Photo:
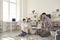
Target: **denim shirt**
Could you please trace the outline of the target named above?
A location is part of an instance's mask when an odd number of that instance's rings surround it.
[[[31,22],[27,22],[28,27],[29,26],[32,26],[32,23]]]

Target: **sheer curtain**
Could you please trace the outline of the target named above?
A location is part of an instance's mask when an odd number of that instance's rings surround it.
[[[3,21],[10,22],[11,22],[13,17],[14,19],[15,17],[16,21],[20,21],[18,20],[21,19],[16,17],[19,16],[17,12],[17,2],[16,1],[18,0],[3,0]]]
[[[8,21],[9,17],[8,5],[8,2],[4,1],[3,4],[3,21]]]
[[[16,15],[17,17],[16,12],[16,4],[10,3],[10,20],[11,22],[12,18],[15,18],[16,20]]]

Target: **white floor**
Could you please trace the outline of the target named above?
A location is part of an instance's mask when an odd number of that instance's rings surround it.
[[[12,32],[8,32],[0,33],[0,40],[24,40],[22,39],[26,40],[24,39],[29,40],[34,40],[32,39],[37,40],[55,40],[54,36],[43,38],[39,36],[35,35],[31,35],[26,37],[19,37],[18,34],[20,34],[20,31],[14,31]],[[55,33],[51,34],[54,35],[54,34]]]

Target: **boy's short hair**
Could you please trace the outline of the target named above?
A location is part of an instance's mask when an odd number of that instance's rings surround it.
[[[42,15],[46,15],[45,11],[43,14],[42,12]]]
[[[40,20],[37,21],[40,22]]]
[[[23,19],[24,22],[26,19]]]

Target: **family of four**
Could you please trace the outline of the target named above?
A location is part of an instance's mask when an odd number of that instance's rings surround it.
[[[46,13],[42,13],[42,23],[40,22],[40,20],[38,20],[38,24],[37,25],[38,28],[42,29],[50,32],[51,31],[51,27],[52,27],[52,22],[51,22],[51,19],[49,17],[47,17]],[[29,18],[27,19],[27,22],[26,19],[23,19],[23,22],[21,23],[21,31],[22,31],[21,36],[24,36],[28,34],[31,35],[30,29],[31,29],[32,25],[31,19]],[[42,25],[41,25],[42,24]]]

